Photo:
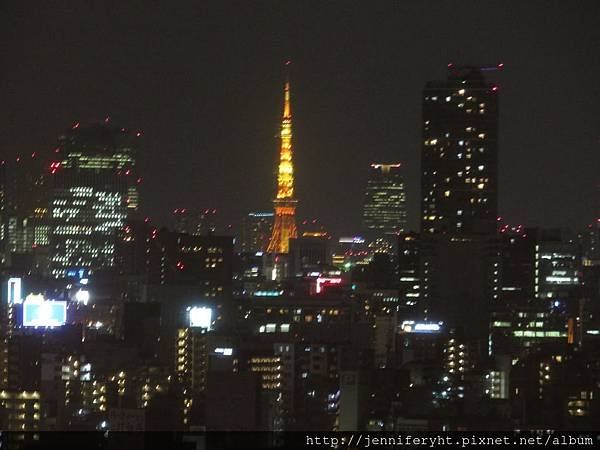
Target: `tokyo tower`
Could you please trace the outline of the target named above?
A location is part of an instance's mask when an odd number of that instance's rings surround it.
[[[295,210],[297,205],[297,201],[294,197],[294,178],[292,156],[292,121],[290,101],[290,86],[289,76],[285,84],[284,95],[284,105],[280,136],[281,140],[280,155],[278,170],[278,182],[277,195],[273,202],[274,204],[275,218],[271,236],[267,250],[268,253],[282,254],[289,252],[289,238],[297,238],[297,230],[295,218]],[[289,60],[286,65],[290,64]]]

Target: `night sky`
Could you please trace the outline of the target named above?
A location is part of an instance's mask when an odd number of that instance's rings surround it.
[[[508,222],[553,227],[582,227],[599,214],[600,156],[600,1],[383,1],[379,2],[239,1],[41,1],[5,0],[0,3],[0,121],[0,157],[8,159],[53,147],[59,134],[75,121],[88,122],[110,115],[115,123],[144,131],[139,167],[144,177],[142,212],[163,223],[175,207],[217,207],[227,221],[236,222],[250,210],[272,210],[284,76],[283,61],[292,59],[292,102],[297,193],[300,217],[318,217],[333,233],[352,233],[358,229],[369,162],[404,162],[409,203],[409,225],[416,230],[419,223],[419,178],[422,88],[427,80],[446,78],[446,64],[505,64],[505,70],[493,78],[500,86],[500,213]]]

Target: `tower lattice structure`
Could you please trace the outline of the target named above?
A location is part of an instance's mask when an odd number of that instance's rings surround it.
[[[271,236],[267,250],[270,253],[288,253],[289,249],[289,238],[297,238],[297,230],[295,218],[295,213],[297,201],[294,197],[294,176],[292,156],[293,156],[292,143],[292,119],[290,101],[290,84],[288,79],[285,84],[284,97],[284,107],[280,135],[281,141],[280,154],[280,158],[278,170],[278,184],[277,195],[273,202],[274,204],[275,217]]]

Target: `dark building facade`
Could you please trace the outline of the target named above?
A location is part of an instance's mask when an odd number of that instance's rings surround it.
[[[174,230],[180,233],[184,233],[194,235],[204,235],[217,233],[217,218],[218,210],[214,208],[208,208],[199,210],[184,208],[177,208],[173,210]]]
[[[32,270],[43,273],[47,268],[47,255],[50,231],[48,201],[49,174],[46,168],[49,163],[48,155],[35,152],[25,156],[20,156],[11,162],[2,161],[0,167],[0,212],[1,218],[0,243],[4,265],[11,268]]]
[[[255,252],[261,252],[265,251],[268,245],[274,220],[274,213],[268,212],[251,212],[243,217],[241,243],[241,251],[246,253]]]
[[[497,215],[498,167],[498,88],[485,80],[484,72],[495,68],[457,67],[449,65],[448,79],[441,81],[431,81],[426,84],[423,94],[423,135],[421,167],[422,173],[422,209],[421,222],[423,231],[433,233],[494,233]]]

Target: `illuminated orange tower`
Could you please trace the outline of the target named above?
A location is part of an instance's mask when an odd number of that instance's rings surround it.
[[[294,179],[292,155],[292,121],[290,101],[290,86],[289,76],[285,84],[284,97],[284,106],[280,136],[281,138],[280,157],[278,169],[278,184],[277,195],[274,201],[275,218],[273,226],[272,233],[267,250],[268,253],[288,253],[289,249],[289,238],[297,238],[297,229],[295,219],[295,210],[297,205],[297,201],[294,197]],[[286,65],[290,64],[289,60]]]

